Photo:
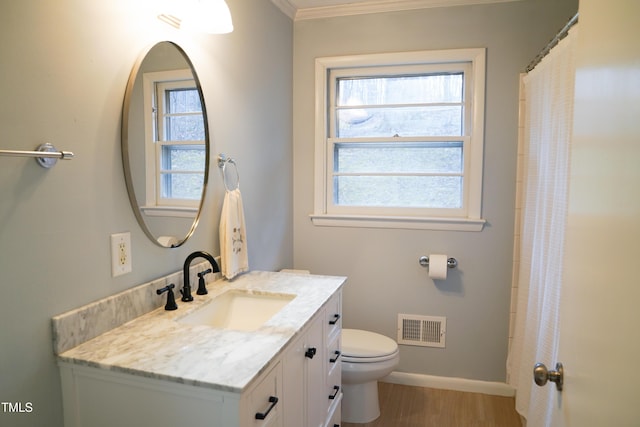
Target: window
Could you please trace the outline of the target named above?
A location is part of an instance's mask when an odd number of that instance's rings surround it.
[[[484,222],[480,217],[482,176],[484,85],[484,49],[447,50],[325,58],[316,59],[316,165],[315,206],[312,220],[318,225],[475,230],[481,230]]]
[[[194,216],[202,195],[206,160],[205,129],[200,95],[190,70],[173,70],[171,71],[144,73],[144,81],[145,115],[148,119],[145,132],[146,136],[147,193],[146,213],[152,215]]]

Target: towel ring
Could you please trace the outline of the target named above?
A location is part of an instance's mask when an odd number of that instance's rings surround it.
[[[221,170],[222,177],[224,186],[227,191],[233,191],[239,188],[239,174],[238,170],[237,165],[234,159],[228,157],[227,158],[225,154],[221,153],[218,157],[218,166]],[[236,184],[235,188],[231,189],[227,183],[226,172],[226,168],[228,164],[233,164],[235,168],[236,176]]]

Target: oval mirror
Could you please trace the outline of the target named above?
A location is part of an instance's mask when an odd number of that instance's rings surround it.
[[[122,152],[125,177],[130,201],[137,220],[144,231],[153,242],[164,247],[177,247],[183,244],[193,233],[198,223],[207,183],[209,166],[209,137],[205,104],[197,75],[186,53],[175,43],[165,41],[155,45],[145,52],[133,67],[125,93],[122,122]]]

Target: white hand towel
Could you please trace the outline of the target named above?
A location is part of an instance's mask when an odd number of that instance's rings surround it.
[[[226,192],[223,204],[219,229],[221,256],[221,272],[227,279],[231,279],[237,275],[249,270],[247,247],[245,222],[241,195],[240,190],[237,188],[234,190]]]

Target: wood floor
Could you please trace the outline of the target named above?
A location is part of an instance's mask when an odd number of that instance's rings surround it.
[[[381,416],[373,422],[364,424],[342,423],[341,427],[522,427],[520,418],[515,409],[514,398],[464,392],[416,387],[379,382],[379,395],[381,411]]]

